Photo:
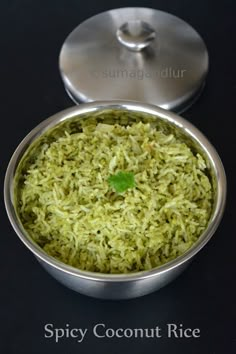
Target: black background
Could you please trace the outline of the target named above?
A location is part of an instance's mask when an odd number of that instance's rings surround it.
[[[82,21],[95,14],[108,9],[126,6],[145,6],[167,11],[176,15],[190,23],[203,37],[209,50],[210,60],[210,70],[207,81],[207,85],[200,99],[183,115],[204,132],[217,149],[224,163],[228,179],[228,199],[224,218],[213,239],[200,253],[180,278],[160,291],[139,299],[112,302],[88,298],[69,290],[58,283],[43,270],[32,255],[18,239],[8,221],[1,197],[0,290],[0,354],[32,354],[53,353],[64,354],[87,353],[118,353],[127,352],[139,354],[143,353],[194,354],[236,354],[236,291],[235,287],[236,269],[235,264],[236,256],[235,252],[236,246],[234,221],[235,199],[235,149],[236,132],[234,128],[236,92],[236,53],[235,7],[232,1],[173,1],[167,0],[145,1],[113,1],[47,0],[2,0],[0,4],[0,74],[1,160],[1,186],[10,156],[22,138],[36,125],[45,118],[56,112],[72,105],[63,88],[58,69],[58,55],[63,41],[70,31]],[[107,327],[151,328],[158,325],[164,329],[167,323],[182,323],[185,327],[200,328],[202,336],[198,339],[97,339],[91,334],[94,324],[104,322]],[[45,323],[53,323],[55,327],[64,327],[67,323],[72,327],[87,328],[90,333],[81,344],[71,339],[64,339],[57,345],[53,340],[44,338],[44,327]]]

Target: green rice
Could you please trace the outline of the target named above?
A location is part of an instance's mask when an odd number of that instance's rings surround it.
[[[48,254],[65,263],[77,268],[94,272],[111,273],[125,273],[152,269],[178,257],[190,248],[198,239],[207,226],[212,211],[212,188],[205,159],[201,154],[195,152],[175,135],[154,127],[148,123],[140,122],[125,126],[119,124],[111,125],[88,120],[81,131],[71,131],[65,127],[57,139],[45,139],[36,153],[28,160],[26,169],[21,177],[23,182],[16,181],[18,190],[17,201],[18,214],[23,226],[32,239]],[[109,177],[121,171],[134,174],[135,186],[122,193],[117,193],[108,183]]]

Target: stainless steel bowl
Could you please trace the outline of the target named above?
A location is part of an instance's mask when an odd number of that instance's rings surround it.
[[[226,179],[224,169],[221,161],[215,149],[201,132],[191,124],[182,118],[171,112],[162,109],[156,106],[130,101],[101,101],[79,105],[56,114],[44,121],[31,131],[19,145],[13,155],[8,166],[5,177],[4,192],[5,204],[8,216],[15,231],[22,241],[33,253],[44,268],[54,277],[60,282],[72,289],[80,293],[98,298],[113,299],[124,299],[138,297],[152,292],[164,286],[173,280],[185,269],[196,254],[200,251],[213,235],[219,224],[224,210],[226,197]],[[209,166],[209,173],[211,177],[214,190],[213,212],[208,226],[194,246],[181,256],[172,261],[151,270],[128,274],[106,274],[83,271],[72,267],[61,262],[46,254],[27,234],[19,221],[14,205],[14,193],[13,182],[16,169],[25,151],[35,140],[49,129],[63,121],[70,122],[71,119],[81,120],[87,115],[95,115],[99,112],[107,113],[111,110],[117,110],[126,111],[138,116],[143,114],[155,116],[156,121],[168,130],[182,137],[183,140],[195,150],[200,152],[204,155]]]

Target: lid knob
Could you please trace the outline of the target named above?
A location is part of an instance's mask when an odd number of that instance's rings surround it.
[[[147,23],[143,21],[139,20],[134,20],[136,21],[130,21],[125,23],[117,30],[116,35],[119,42],[126,47],[131,50],[136,52],[140,51],[149,45],[154,39],[156,35],[156,34],[153,28]]]

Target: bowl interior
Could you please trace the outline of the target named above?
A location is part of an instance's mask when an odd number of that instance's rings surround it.
[[[207,173],[213,187],[213,206],[211,218],[207,228],[199,238],[195,245],[183,255],[170,262],[158,267],[159,271],[165,270],[187,260],[200,250],[213,234],[221,218],[224,207],[225,197],[225,178],[222,164],[215,150],[206,138],[192,125],[176,115],[158,108],[151,110],[149,105],[141,110],[136,106],[129,103],[128,105],[122,105],[115,104],[106,108],[104,104],[98,105],[89,105],[93,108],[88,110],[78,107],[66,111],[54,116],[43,122],[38,126],[24,139],[15,152],[9,165],[5,182],[5,201],[8,214],[14,228],[22,240],[38,257],[62,270],[79,274],[84,274],[88,276],[90,272],[82,271],[61,263],[45,253],[28,235],[25,231],[18,216],[18,209],[17,204],[19,187],[24,181],[24,174],[28,167],[43,144],[54,141],[64,134],[65,129],[71,133],[81,131],[81,122],[92,118],[98,123],[129,125],[135,122],[141,121],[150,124],[168,134],[173,134],[187,144],[194,153],[201,153],[204,157],[207,164]],[[151,273],[150,271],[136,273]],[[110,277],[118,276],[112,274]]]

